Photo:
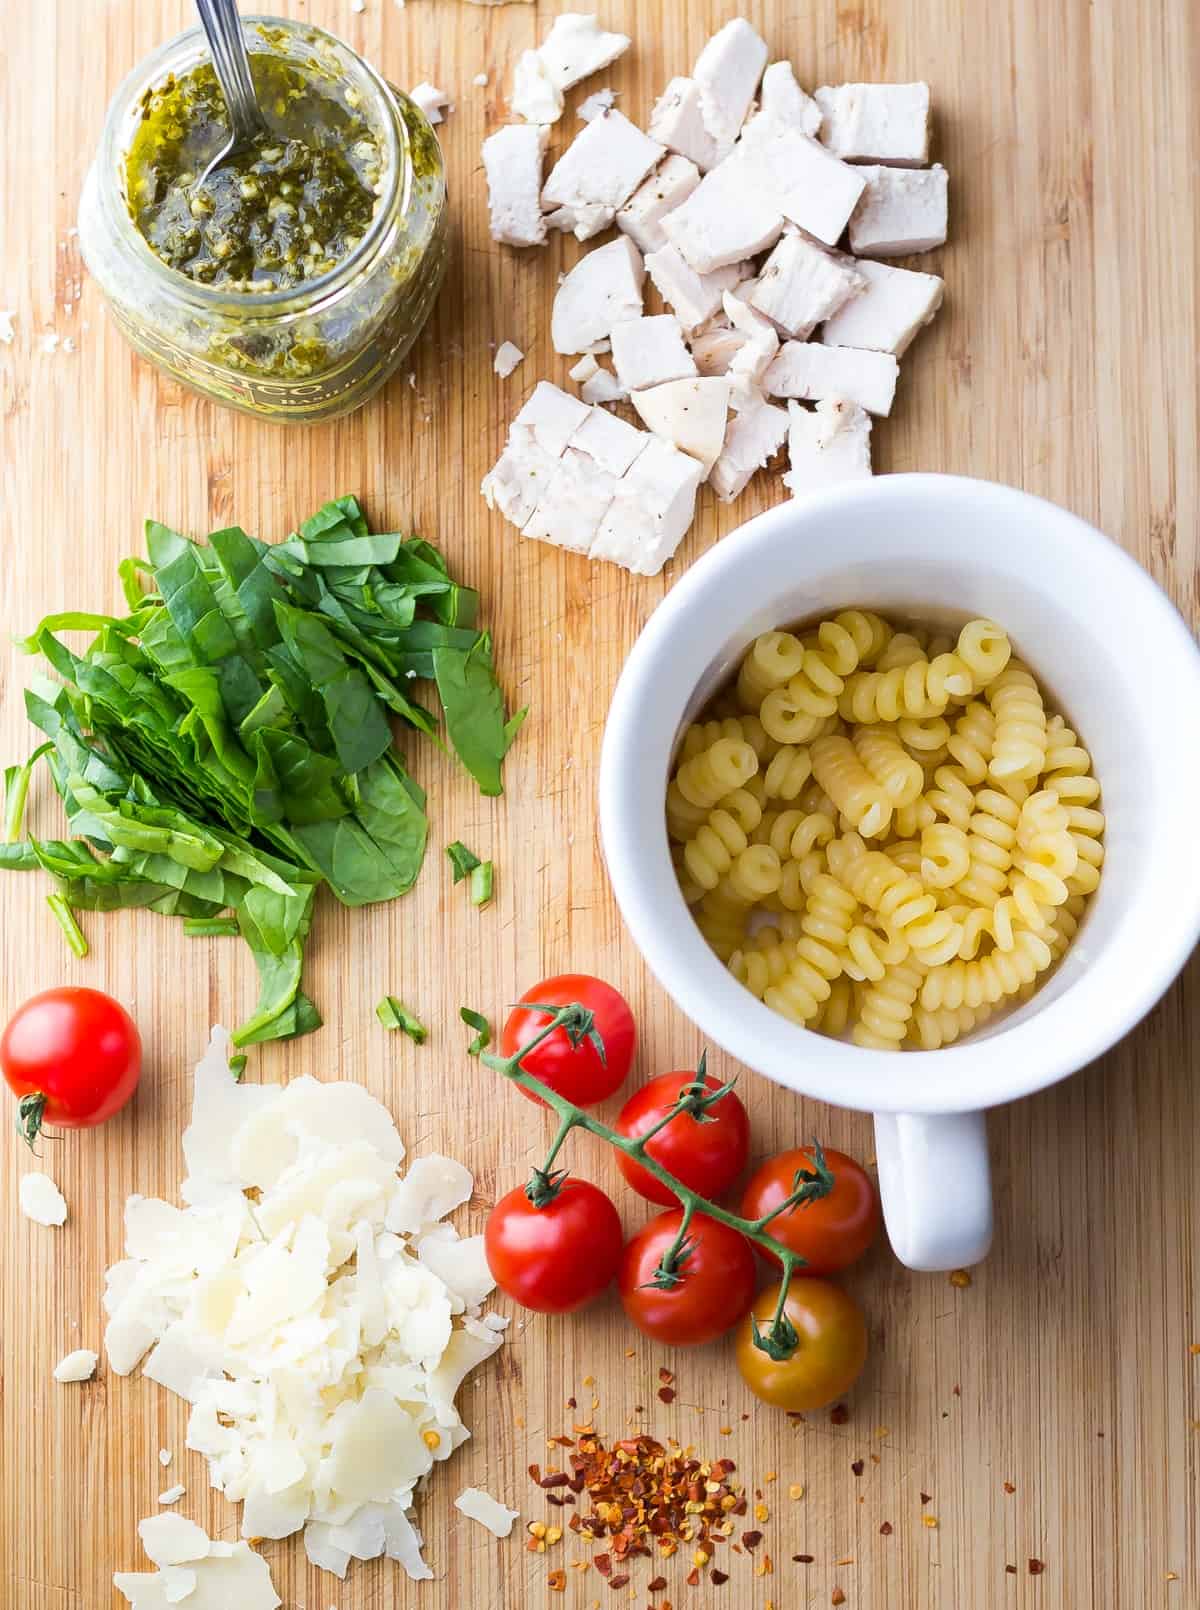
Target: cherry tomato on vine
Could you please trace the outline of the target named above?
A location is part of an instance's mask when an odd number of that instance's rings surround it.
[[[484,1242],[487,1265],[500,1288],[526,1308],[545,1313],[568,1313],[595,1299],[609,1285],[617,1271],[622,1252],[622,1229],[616,1210],[607,1195],[589,1182],[567,1177],[548,1204],[535,1208],[522,1186],[509,1191],[493,1208],[485,1225]]]
[[[539,1045],[522,1064],[522,1068],[568,1100],[585,1107],[600,1103],[618,1090],[628,1074],[636,1049],[636,1030],[631,1010],[622,996],[608,984],[593,976],[566,974],[547,979],[526,992],[505,1023],[501,1038],[501,1055],[512,1058],[548,1024],[548,1013],[531,1009],[527,1002],[555,1009],[578,1001],[594,1014],[594,1028],[605,1048],[602,1057],[590,1036],[574,1047],[562,1026]],[[530,1099],[542,1104],[539,1096],[523,1091]]]
[[[20,1129],[31,1144],[45,1124],[62,1129],[98,1126],[119,1111],[131,1098],[140,1078],[142,1049],[138,1030],[128,1012],[112,997],[91,988],[63,987],[43,992],[24,1003],[9,1022],[0,1041],[0,1068],[8,1085],[21,1102]]]
[[[827,1167],[835,1178],[831,1193],[786,1211],[770,1222],[766,1233],[806,1260],[805,1266],[796,1272],[805,1276],[831,1274],[847,1267],[863,1255],[878,1235],[881,1217],[877,1193],[869,1176],[854,1159],[839,1151],[827,1150],[824,1154]],[[797,1171],[813,1171],[817,1162],[810,1148],[800,1148],[778,1154],[764,1162],[746,1185],[739,1214],[752,1221],[763,1217],[791,1195]],[[773,1252],[764,1254],[777,1265],[778,1261]]]
[[[867,1331],[863,1313],[853,1298],[834,1283],[819,1279],[793,1279],[785,1303],[785,1313],[798,1337],[798,1346],[789,1358],[777,1361],[754,1343],[753,1326],[756,1319],[762,1333],[769,1331],[778,1301],[778,1283],[761,1292],[739,1328],[735,1346],[737,1366],[748,1387],[764,1402],[788,1411],[802,1412],[820,1408],[844,1394],[859,1377],[867,1357]]]
[[[728,1091],[718,1101],[698,1112],[685,1108],[648,1142],[645,1150],[655,1161],[698,1194],[712,1200],[727,1190],[745,1167],[749,1154],[750,1128],[745,1108],[734,1091]],[[635,1140],[668,1115],[689,1087],[711,1093],[722,1088],[720,1080],[704,1073],[703,1060],[697,1073],[666,1072],[650,1080],[627,1100],[615,1123],[617,1133]],[[678,1198],[635,1159],[619,1151],[616,1161],[630,1186],[647,1200],[662,1204],[673,1204]]]
[[[665,1344],[696,1344],[714,1340],[734,1326],[752,1304],[755,1282],[755,1264],[750,1244],[742,1234],[702,1213],[695,1213],[689,1227],[686,1251],[677,1268],[675,1282],[663,1288],[653,1283],[658,1266],[674,1243],[682,1222],[682,1210],[667,1211],[650,1220],[626,1245],[618,1274],[619,1293],[628,1318],[646,1335]]]

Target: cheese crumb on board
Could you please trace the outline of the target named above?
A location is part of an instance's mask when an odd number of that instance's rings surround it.
[[[657,290],[676,315],[685,331],[696,330],[721,309],[723,294],[738,285],[745,276],[745,264],[733,264],[708,274],[699,274],[687,264],[675,246],[669,243],[645,258],[645,268]]]
[[[864,348],[902,356],[918,332],[933,319],[943,300],[944,283],[941,277],[864,259],[859,268],[866,285],[863,290],[845,303],[824,325],[822,339],[826,345]]]
[[[926,169],[895,168],[878,165],[861,168],[867,183],[849,222],[849,240],[852,252],[874,258],[924,253],[945,244],[948,230],[948,173],[940,163]]]
[[[496,350],[493,367],[496,374],[503,378],[509,377],[523,360],[525,355],[522,350],[510,341],[503,341]]]
[[[515,246],[530,246],[544,243],[546,239],[546,221],[540,205],[543,161],[549,138],[548,130],[541,126],[514,124],[499,129],[483,142],[482,154],[488,185],[491,235],[498,241]]]
[[[631,394],[631,402],[650,430],[702,464],[707,475],[720,455],[725,438],[731,382],[725,376],[676,380]]]
[[[926,82],[900,84],[851,83],[816,88],[813,95],[823,114],[821,139],[831,152],[845,160],[919,167],[928,161],[930,94]]]
[[[473,87],[482,88],[487,87],[489,80],[488,75],[485,71],[475,75],[472,80]]]
[[[423,81],[409,92],[409,97],[418,107],[431,125],[440,124],[443,120],[443,114],[449,115],[454,109],[448,93],[427,82]]]
[[[788,442],[790,470],[782,479],[794,498],[841,481],[870,478],[872,473],[870,450],[871,418],[861,407],[843,399],[827,398],[810,410],[794,400],[788,406],[789,424]]]
[[[500,1346],[502,1325],[478,1307],[491,1286],[476,1236],[463,1241],[443,1217],[471,1196],[471,1173],[453,1159],[433,1155],[417,1160],[398,1178],[405,1147],[386,1108],[360,1085],[295,1078],[287,1086],[234,1083],[228,1073],[229,1037],[218,1029],[195,1074],[193,1119],[183,1138],[188,1177],[180,1190],[185,1206],[134,1196],[126,1203],[126,1258],[107,1272],[109,1365],[124,1374],[145,1354],[145,1373],[191,1401],[186,1446],[206,1456],[211,1484],[241,1506],[243,1536],[283,1538],[305,1527],[306,1550],[341,1576],[351,1559],[388,1554],[417,1580],[431,1575],[409,1516],[417,1486],[469,1435],[453,1404],[463,1377]],[[249,1565],[213,1604],[253,1604]],[[160,1495],[163,1505],[183,1496],[183,1486]]]
[[[112,1584],[136,1610],[157,1610],[179,1604],[201,1610],[277,1610],[282,1602],[274,1588],[268,1562],[242,1541],[232,1543],[210,1540],[201,1527],[178,1516],[155,1516],[138,1523],[144,1549],[159,1569],[154,1572],[115,1572]]]
[[[562,281],[555,295],[551,318],[551,333],[554,350],[565,355],[575,355],[591,349],[600,340],[609,338],[614,324],[642,315],[644,268],[640,252],[627,236],[622,235],[582,257]]]
[[[814,138],[819,134],[822,122],[822,113],[819,104],[800,88],[789,61],[779,61],[768,66],[763,74],[760,97],[761,113],[785,125],[790,125],[804,134]]]
[[[779,450],[787,434],[788,416],[784,409],[760,398],[732,417],[722,451],[709,476],[709,483],[722,501],[731,502],[739,496],[758,469],[763,468]]]
[[[21,1175],[18,1194],[20,1210],[28,1219],[47,1227],[58,1227],[65,1223],[67,1216],[67,1204],[61,1192],[49,1176],[36,1170]]]
[[[828,250],[795,231],[783,236],[766,260],[749,297],[750,304],[786,334],[797,339],[806,339],[817,325],[826,320],[856,294],[866,288],[866,280],[849,259]]]
[[[615,100],[615,95],[611,88],[603,88],[587,96],[577,109],[577,115],[581,120],[588,122],[612,108]]]
[[[636,391],[675,380],[691,378],[697,375],[697,365],[684,344],[681,324],[673,314],[662,314],[625,321],[613,326],[611,338],[614,364],[617,375],[627,391]]]
[[[173,1457],[172,1451],[166,1448],[161,1448],[158,1452],[158,1460],[161,1466],[165,1468],[171,1464]]]
[[[89,1380],[94,1375],[98,1356],[94,1351],[79,1349],[66,1354],[53,1369],[54,1379],[61,1383],[75,1383]]]
[[[664,148],[641,131],[619,111],[610,108],[587,123],[552,169],[543,187],[541,201],[544,210],[557,209],[554,226],[573,230],[578,240],[586,240],[608,226],[664,154]]]
[[[514,1522],[519,1518],[519,1511],[509,1509],[479,1488],[466,1488],[455,1500],[455,1506],[462,1514],[480,1523],[497,1538],[510,1536]]]
[[[715,142],[719,156],[731,149],[744,123],[769,56],[766,43],[751,25],[742,18],[734,18],[709,39],[696,61],[693,78],[698,90],[700,111],[704,127]]]
[[[810,342],[788,341],[784,345],[764,376],[764,389],[773,396],[812,401],[841,397],[857,403],[870,413],[885,416],[891,411],[898,375],[898,362],[893,354]]]
[[[562,115],[565,90],[615,61],[631,45],[628,36],[608,32],[600,28],[594,15],[563,13],[555,19],[549,34],[537,49],[523,52],[517,63],[510,105],[514,113],[530,122],[547,125],[557,121]]]
[[[617,227],[632,238],[644,254],[657,250],[669,242],[661,221],[684,202],[701,182],[699,168],[685,157],[672,152],[641,185],[619,210],[615,220]]]
[[[186,1487],[180,1483],[165,1490],[158,1495],[157,1502],[161,1505],[167,1506],[178,1502],[186,1493]]]

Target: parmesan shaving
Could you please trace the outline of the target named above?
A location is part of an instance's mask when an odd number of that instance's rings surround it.
[[[468,1487],[455,1499],[455,1505],[465,1516],[478,1522],[499,1538],[507,1537],[511,1533],[514,1522],[519,1518],[519,1511],[509,1509],[481,1489]]]

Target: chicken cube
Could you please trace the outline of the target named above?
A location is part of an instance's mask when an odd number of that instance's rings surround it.
[[[587,406],[548,381],[540,381],[515,418],[514,424],[529,429],[540,447],[556,458],[562,455],[575,433],[586,420],[589,412]]]
[[[685,331],[695,330],[721,309],[723,292],[733,289],[742,279],[745,265],[733,264],[708,274],[698,274],[690,267],[671,243],[645,258],[645,268],[656,288],[677,316]]]
[[[693,521],[696,492],[704,476],[703,465],[653,435],[633,466],[617,483],[613,498],[590,550],[590,558],[618,562],[636,574],[656,575],[673,555]]]
[[[758,188],[753,162],[741,147],[704,177],[686,201],[663,219],[662,229],[692,269],[704,274],[750,257],[770,247],[778,237],[784,224],[781,212]]]
[[[789,62],[779,61],[768,66],[763,75],[760,94],[761,114],[813,138],[819,134],[822,122],[822,112],[817,102],[800,88]]]
[[[639,318],[614,325],[611,336],[614,365],[619,378],[628,391],[634,392],[676,380],[694,378],[697,374],[696,364],[684,344],[681,323],[672,313]]]
[[[587,553],[612,502],[618,478],[577,448],[569,447],[557,463],[554,472],[522,530],[524,536],[549,543],[571,552]]]
[[[864,278],[847,258],[831,252],[794,231],[785,234],[763,266],[750,298],[750,304],[793,338],[806,339],[815,326],[831,316],[867,284]]]
[[[611,224],[617,213],[664,154],[664,148],[641,131],[619,111],[606,111],[587,123],[551,171],[542,191],[542,206],[548,211],[555,208],[574,216],[575,237],[584,241]]]
[[[849,222],[849,241],[853,253],[877,258],[923,253],[945,244],[948,228],[948,173],[941,163],[924,170],[877,165],[861,168],[867,183]]]
[[[546,225],[540,202],[543,160],[548,141],[548,128],[529,124],[515,124],[501,128],[483,142],[482,153],[488,185],[491,235],[498,241],[515,246],[529,246],[545,243]]]
[[[731,386],[731,407],[740,411],[761,399],[761,385],[766,372],[781,345],[774,325],[756,311],[752,305],[733,292],[726,292],[723,300],[724,310],[734,331],[743,337],[741,346],[731,358],[728,369]]]
[[[761,398],[731,418],[722,452],[709,476],[709,483],[722,501],[730,502],[740,495],[756,471],[767,464],[782,445],[787,433],[788,417],[784,409]]]
[[[902,356],[918,332],[933,319],[943,299],[944,283],[940,277],[863,259],[858,268],[866,283],[862,292],[848,301],[824,323],[822,338],[826,345],[870,349]]]
[[[585,255],[561,281],[553,303],[551,325],[552,340],[556,352],[569,355],[583,353],[610,336],[613,325],[642,315],[643,257],[627,236],[622,235]]]
[[[705,126],[700,107],[700,91],[694,80],[686,77],[677,77],[672,79],[652,110],[649,121],[649,134],[669,150],[689,160],[702,172],[714,167],[721,157],[717,144]]]
[[[705,128],[715,141],[719,156],[731,151],[746,118],[768,58],[768,48],[756,30],[742,18],[734,18],[709,39],[696,61],[692,76],[699,92],[700,111]]]
[[[700,374],[704,376],[727,374],[735,356],[747,344],[748,337],[727,323],[723,322],[708,327],[692,336],[690,344],[691,354]]]
[[[842,481],[868,478],[872,476],[870,447],[871,417],[858,405],[845,399],[825,398],[810,409],[795,401],[788,403],[789,431],[788,440],[790,471],[782,477],[794,498]]]
[[[606,31],[599,27],[595,15],[564,13],[556,17],[549,33],[538,50],[549,78],[561,90],[565,90],[612,63],[630,47],[631,39],[623,34]]]
[[[525,50],[518,58],[514,72],[513,90],[508,102],[512,112],[529,123],[545,127],[559,119],[563,113],[564,101],[562,90],[553,81],[543,58],[538,50]]]
[[[760,193],[791,222],[831,247],[837,243],[866,184],[862,174],[834,156],[815,140],[770,118],[757,117],[748,124],[739,146],[747,155],[746,171],[754,175]]]
[[[725,376],[677,380],[631,394],[630,400],[651,431],[701,463],[707,474],[720,454],[726,431],[730,390],[730,382]]]
[[[667,236],[662,227],[662,219],[684,202],[700,183],[700,174],[696,165],[685,157],[672,153],[642,184],[616,215],[616,226],[631,237],[644,254],[657,250],[667,243]]]
[[[482,481],[481,490],[488,507],[497,510],[511,523],[522,529],[533,512],[545,488],[549,485],[558,466],[559,456],[544,449],[538,442],[533,429],[513,422],[503,454]]]
[[[598,407],[589,409],[588,416],[574,433],[570,443],[570,448],[586,453],[597,465],[618,477],[625,475],[650,440],[647,433]]]
[[[809,342],[789,341],[784,344],[764,376],[764,388],[770,395],[818,402],[827,398],[843,398],[856,403],[871,413],[886,416],[891,410],[899,368],[894,354]]]
[[[834,87],[822,86],[813,93],[823,113],[821,139],[831,152],[846,160],[903,166],[922,166],[928,161],[930,102],[929,86],[923,82],[900,84],[849,83]]]

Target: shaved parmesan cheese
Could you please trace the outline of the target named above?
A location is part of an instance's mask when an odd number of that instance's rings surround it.
[[[79,1349],[69,1353],[60,1360],[53,1370],[54,1380],[66,1384],[82,1382],[91,1378],[95,1371],[98,1356],[93,1350]]]
[[[519,1517],[519,1511],[509,1509],[481,1489],[467,1487],[455,1500],[455,1506],[461,1513],[485,1526],[495,1537],[502,1538],[510,1535],[514,1523]]]
[[[171,1464],[173,1456],[171,1450],[165,1448],[161,1448],[158,1453],[158,1459],[161,1466],[165,1468]]]
[[[159,1493],[157,1501],[161,1505],[171,1505],[180,1500],[186,1493],[186,1486],[179,1484]]]
[[[389,1555],[415,1580],[431,1577],[409,1514],[418,1484],[469,1436],[453,1404],[463,1376],[500,1345],[499,1327],[474,1317],[492,1285],[479,1236],[461,1238],[444,1217],[471,1197],[472,1175],[452,1158],[420,1157],[398,1178],[404,1147],[387,1110],[360,1086],[298,1078],[285,1087],[237,1084],[228,1074],[228,1039],[217,1030],[195,1083],[195,1109],[186,1137],[188,1207],[136,1196],[126,1204],[126,1258],[107,1273],[109,1364],[126,1372],[146,1353],[145,1374],[192,1402],[186,1445],[207,1457],[211,1484],[242,1508],[242,1536],[282,1538],[304,1528],[309,1559],[341,1577],[350,1560]],[[204,1534],[180,1517],[167,1514],[142,1523],[147,1552],[164,1568],[160,1574],[119,1576],[117,1586],[138,1607],[180,1603],[190,1610],[268,1610],[277,1604],[264,1563],[242,1543],[199,1548]],[[552,388],[538,389],[520,415],[527,448],[555,466],[592,410]],[[585,433],[588,450],[570,449],[602,475],[601,460],[628,465],[639,450],[641,433],[604,415]],[[211,1098],[221,1117],[222,1135],[201,1108]],[[182,1484],[159,1495],[164,1506],[184,1496]]]
[[[447,93],[430,83],[423,81],[409,92],[409,97],[418,107],[432,126],[443,122],[443,113],[452,113],[454,108]]]
[[[21,1176],[19,1187],[19,1205],[22,1212],[33,1221],[48,1227],[62,1226],[67,1217],[67,1207],[64,1197],[50,1177],[43,1173],[34,1171]]]

